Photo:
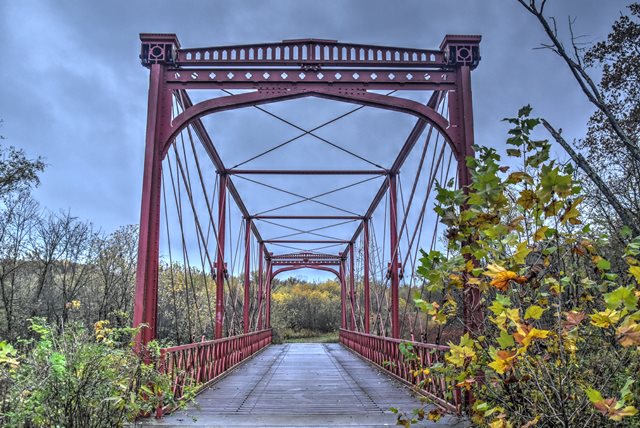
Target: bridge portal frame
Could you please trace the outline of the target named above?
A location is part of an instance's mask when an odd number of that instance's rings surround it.
[[[352,238],[344,242],[346,247],[339,257],[339,276],[342,286],[343,328],[347,325],[345,302],[353,299],[353,273],[348,294],[345,283],[346,259],[360,233],[368,242],[368,226],[373,212],[389,191],[390,225],[391,337],[398,338],[400,334],[398,300],[399,281],[396,176],[426,125],[432,124],[449,143],[458,165],[458,181],[461,188],[470,184],[470,174],[465,162],[466,156],[473,156],[473,126],[471,72],[478,64],[480,36],[446,35],[438,49],[431,50],[342,43],[332,40],[304,39],[265,44],[196,48],[182,48],[175,34],[141,34],[141,62],[150,70],[144,168],[133,326],[148,325],[138,334],[137,345],[141,347],[156,337],[162,161],[175,137],[190,124],[202,142],[220,177],[216,272],[215,338],[222,338],[223,331],[225,263],[224,259],[226,192],[234,199],[246,221],[246,240],[253,234],[259,243],[261,253],[267,254],[266,247],[270,242],[262,238],[251,215],[230,179],[231,175],[252,172],[230,169],[225,166],[200,119],[212,113],[279,101],[311,96],[364,105],[410,114],[419,119],[391,167],[383,171],[264,171],[255,173],[292,174],[383,174],[387,177],[368,208]],[[464,294],[464,318],[468,330],[477,331],[482,324],[478,287],[469,287]],[[256,91],[210,99],[194,105],[185,91],[193,89],[251,89]],[[427,106],[398,96],[373,94],[368,90],[429,90],[434,92]],[[172,91],[184,93],[182,113],[172,119]],[[434,109],[443,91],[448,93],[449,121]],[[262,298],[262,270],[260,265],[260,291],[258,299],[264,298],[270,308],[270,291]],[[245,280],[245,321],[248,310],[248,274]],[[267,272],[272,272],[274,259],[266,256]],[[369,294],[368,273],[365,277],[365,297]],[[270,326],[270,314],[266,310],[264,324]],[[318,216],[290,216],[287,218],[322,218]],[[368,316],[363,330],[369,334]],[[249,269],[247,257],[245,271]]]

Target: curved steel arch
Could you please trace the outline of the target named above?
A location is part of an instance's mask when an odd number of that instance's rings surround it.
[[[276,270],[272,272],[270,276],[270,280],[272,280],[279,274],[284,272],[289,271],[308,268],[308,269],[312,269],[326,271],[335,274],[338,278],[339,281],[341,281],[341,277],[339,272],[335,269],[324,266],[316,265],[296,265],[294,266],[287,266]]]
[[[450,123],[432,108],[409,99],[360,91],[352,91],[336,90],[329,87],[325,88],[315,88],[311,87],[291,90],[269,91],[259,91],[228,96],[206,100],[186,109],[172,120],[169,130],[162,143],[162,156],[165,156],[172,142],[181,131],[196,120],[207,115],[219,112],[298,98],[313,96],[345,102],[349,102],[409,114],[419,118],[434,126],[445,138],[456,156],[460,156],[462,150],[454,143],[455,137],[450,132]]]

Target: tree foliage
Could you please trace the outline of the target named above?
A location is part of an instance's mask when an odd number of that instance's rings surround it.
[[[38,174],[44,170],[45,165],[42,158],[32,159],[28,159],[23,150],[10,146],[0,147],[0,197],[17,192],[26,191],[32,187],[36,186],[40,183]],[[5,139],[0,135],[0,141]]]
[[[441,185],[438,190],[438,210],[448,228],[448,257],[443,254],[425,254],[420,272],[432,287],[440,287],[445,295],[460,293],[468,287],[479,287],[483,297],[484,326],[481,331],[467,333],[461,338],[450,342],[445,366],[431,367],[433,373],[443,372],[460,387],[471,392],[475,400],[470,410],[476,423],[493,427],[540,426],[582,427],[587,426],[637,426],[640,362],[640,238],[631,240],[622,259],[613,258],[607,236],[591,232],[582,215],[583,188],[575,181],[572,165],[562,165],[549,158],[549,142],[532,137],[540,120],[530,117],[531,109],[525,106],[515,118],[505,119],[510,125],[507,154],[518,167],[505,167],[497,151],[477,146],[477,158],[467,160],[474,180],[466,192]]]
[[[285,339],[292,337],[306,337],[338,331],[340,323],[340,284],[331,280],[316,284],[297,280],[292,284],[276,284],[272,297],[272,325],[276,335]]]

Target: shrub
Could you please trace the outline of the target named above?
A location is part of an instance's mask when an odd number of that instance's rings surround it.
[[[30,324],[35,338],[19,341],[18,350],[5,342],[0,343],[0,424],[9,427],[46,427],[53,426],[76,427],[106,427],[123,426],[143,414],[152,414],[158,405],[176,404],[170,392],[170,379],[156,371],[153,359],[148,363],[132,351],[131,342],[137,330],[109,328],[108,322],[97,322],[93,336],[84,326],[78,324],[68,325],[59,333],[52,330],[43,319],[33,319]],[[148,350],[150,356],[158,354],[152,343]]]
[[[467,160],[474,180],[467,190],[454,190],[451,184],[439,186],[436,209],[447,229],[449,256],[439,252],[424,253],[419,271],[430,288],[442,292],[443,302],[430,302],[417,299],[416,303],[438,323],[450,322],[458,313],[443,309],[449,301],[452,305],[473,288],[480,288],[482,299],[479,309],[484,315],[484,324],[478,332],[466,332],[459,340],[450,342],[445,366],[432,368],[431,372],[442,373],[473,394],[474,400],[469,410],[476,424],[495,427],[569,426],[640,426],[636,406],[640,390],[638,378],[640,371],[640,290],[640,238],[631,240],[625,227],[620,232],[628,242],[623,259],[606,259],[612,242],[584,222],[586,216],[581,214],[582,189],[574,180],[571,165],[560,165],[549,157],[550,144],[544,140],[533,140],[532,133],[540,121],[530,117],[531,108],[523,107],[516,118],[505,119],[512,125],[507,142],[510,166],[501,165],[501,158],[493,148],[477,147],[477,158]]]

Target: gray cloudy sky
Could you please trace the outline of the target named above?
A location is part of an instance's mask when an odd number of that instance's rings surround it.
[[[571,138],[581,138],[591,109],[567,70],[549,51],[531,50],[545,39],[534,19],[513,0],[425,0],[367,1],[363,0],[181,1],[70,1],[0,0],[0,38],[4,63],[0,70],[0,117],[5,121],[0,131],[8,143],[25,149],[30,156],[43,155],[48,166],[35,197],[50,210],[67,210],[109,232],[121,225],[138,222],[143,157],[148,71],[139,64],[139,32],[176,32],[184,48],[314,37],[350,42],[436,49],[445,34],[482,34],[482,61],[473,74],[476,143],[496,146],[505,140],[505,126],[499,119],[514,114],[521,105],[531,103],[537,114],[548,118]],[[230,165],[297,133],[253,111],[228,112],[209,120],[210,131],[224,159]],[[398,149],[413,122],[396,113],[371,111],[351,122],[338,123],[323,135],[382,162]],[[563,29],[568,15],[577,16],[576,30],[594,40],[604,39],[617,16],[630,1],[610,0],[549,0],[548,13],[557,16]],[[353,106],[329,106],[325,100],[287,103],[269,108],[303,126],[314,126]],[[299,166],[311,152],[300,147],[278,157],[281,167]],[[257,210],[270,205],[259,196],[252,200]],[[271,164],[274,158],[252,165],[256,168]],[[333,153],[334,164],[342,166],[339,154]],[[372,142],[375,136],[384,138],[382,144]],[[350,204],[353,200],[344,198],[339,203]],[[246,183],[237,187],[251,192]],[[366,128],[365,118],[374,127]]]

